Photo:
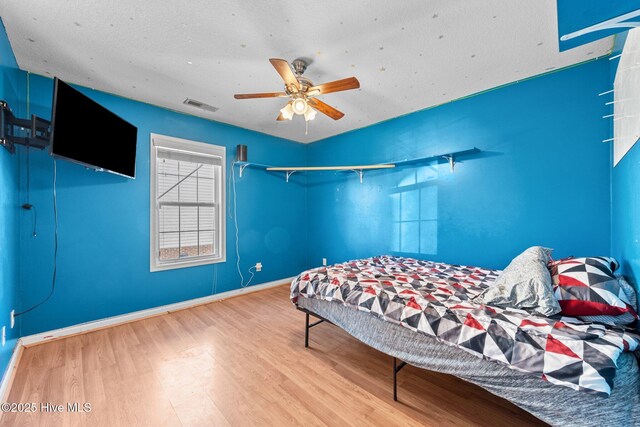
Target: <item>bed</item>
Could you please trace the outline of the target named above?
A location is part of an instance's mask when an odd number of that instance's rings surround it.
[[[561,316],[543,317],[519,309],[502,309],[477,304],[470,301],[495,280],[500,271],[389,256],[382,256],[309,270],[299,275],[291,284],[291,299],[297,308],[320,320],[310,324],[307,316],[306,339],[307,345],[309,328],[323,321],[332,323],[368,345],[393,357],[394,399],[396,392],[395,378],[403,363],[459,377],[510,401],[551,425],[640,425],[640,378],[634,351],[638,345],[637,337],[624,328],[613,328]]]

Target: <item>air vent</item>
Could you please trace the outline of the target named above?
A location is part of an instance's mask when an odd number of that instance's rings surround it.
[[[191,106],[207,111],[211,112],[215,112],[219,110],[219,108],[210,105],[199,101],[188,98],[182,103]]]

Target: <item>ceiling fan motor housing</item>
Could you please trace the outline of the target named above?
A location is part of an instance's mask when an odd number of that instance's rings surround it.
[[[299,58],[294,60],[291,64],[293,68],[296,75],[296,78],[300,85],[299,93],[304,94],[311,86],[312,88],[313,84],[308,78],[301,76],[305,72],[309,62]]]
[[[304,60],[300,58],[293,60],[292,65],[293,66],[295,73],[299,76],[301,76],[305,71],[308,65],[307,61]]]
[[[312,87],[313,85],[312,81],[306,78],[301,76],[297,76],[297,79],[301,87],[301,92],[304,93],[308,90],[308,88]]]

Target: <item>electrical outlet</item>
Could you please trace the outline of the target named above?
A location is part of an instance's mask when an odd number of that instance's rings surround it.
[[[2,345],[4,348],[6,341],[6,326],[3,326],[2,329]]]
[[[327,266],[327,260],[326,258],[322,258],[322,264],[323,266]]]
[[[15,310],[11,310],[10,315],[10,327],[13,329],[15,325]]]
[[[260,272],[261,271],[263,266],[262,265],[259,261],[258,263],[256,263],[255,267],[257,272]]]

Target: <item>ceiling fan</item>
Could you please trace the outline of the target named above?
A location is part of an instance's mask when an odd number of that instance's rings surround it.
[[[279,97],[291,99],[281,110],[277,118],[278,121],[291,120],[294,115],[303,115],[306,121],[313,120],[318,111],[335,120],[341,119],[345,114],[314,97],[319,95],[360,88],[360,83],[355,77],[351,77],[315,86],[308,78],[302,76],[308,64],[304,59],[297,59],[292,62],[293,67],[285,60],[271,57],[270,61],[285,83],[284,92],[241,94],[234,95],[235,99],[270,98]]]

